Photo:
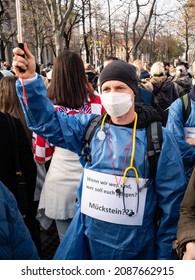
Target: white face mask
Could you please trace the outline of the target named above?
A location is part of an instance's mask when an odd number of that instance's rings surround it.
[[[125,114],[129,111],[132,106],[133,103],[132,102],[131,94],[129,93],[122,93],[114,92],[110,92],[108,93],[104,93],[100,95],[102,103],[107,113],[111,116],[115,117],[119,117]]]

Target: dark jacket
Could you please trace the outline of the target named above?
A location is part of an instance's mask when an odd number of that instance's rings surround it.
[[[172,102],[178,98],[178,94],[172,81],[170,81],[166,76],[163,76],[159,77],[154,77],[150,79],[150,81],[153,85],[153,91],[155,98],[155,103],[157,103],[162,109],[166,110],[172,103]]]
[[[14,148],[7,119],[4,113],[0,112],[0,155],[1,153],[0,162],[0,179],[9,189],[12,193],[14,188],[15,182],[15,163]],[[26,180],[28,187],[28,194],[29,202],[32,202],[34,198],[34,194],[36,181],[36,176],[37,172],[36,165],[34,161],[33,155],[30,143],[23,128],[22,124],[19,119],[13,118],[15,123],[18,134],[19,150],[21,166],[22,171]]]
[[[39,259],[39,257],[35,246],[32,240],[29,232],[25,225],[22,217],[17,207],[16,201],[14,197],[7,187],[4,186],[2,182],[0,182],[0,260],[35,260]]]
[[[144,88],[144,85],[143,87],[141,83],[140,82],[139,91],[139,97],[140,101],[144,103],[149,105],[153,105],[154,101],[154,96],[152,92]]]
[[[26,216],[24,220],[30,232],[34,242],[37,243],[37,236],[38,236],[35,216],[34,209],[34,195],[36,183],[37,169],[34,159],[31,144],[25,132],[22,124],[20,120],[13,117],[18,135],[18,144],[21,167],[21,170],[23,174],[26,181],[27,187],[27,193],[25,196],[27,204]],[[0,111],[0,156],[0,179],[9,190],[14,194],[15,178],[16,169],[15,168],[15,160],[13,138],[11,134],[9,124],[5,114]]]
[[[194,169],[190,179],[183,199],[181,204],[180,211],[180,216],[178,224],[177,239],[174,244],[180,257],[181,258],[182,258],[184,250],[185,250],[185,244],[190,241],[195,241],[195,169]]]
[[[185,94],[190,92],[192,87],[192,80],[187,74],[186,76],[178,78],[179,79],[173,80],[173,82],[180,97],[181,96]]]
[[[85,72],[88,78],[88,82],[92,84],[93,88],[96,89],[97,87],[98,76],[93,72],[92,71],[88,71],[86,70]]]
[[[168,110],[167,110],[172,103],[178,98],[178,94],[176,90],[173,82],[166,77],[168,76],[164,76],[156,77],[157,76],[150,78],[150,81],[153,85],[154,103],[155,107],[159,113],[161,115],[162,115],[163,120],[163,124],[165,127],[168,116]]]

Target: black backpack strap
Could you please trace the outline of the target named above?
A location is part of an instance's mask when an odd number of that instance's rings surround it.
[[[82,145],[83,143],[82,156],[83,156],[85,161],[89,163],[90,166],[91,164],[91,160],[90,149],[89,147],[92,139],[97,128],[101,125],[102,119],[104,115],[99,115],[93,119],[89,124],[86,131],[84,139]]]
[[[191,110],[191,105],[190,98],[189,94],[184,94],[186,95],[181,96],[182,103],[182,107],[183,123],[185,124],[190,114]]]
[[[157,165],[159,156],[161,151],[162,141],[162,123],[160,122],[154,121],[156,122],[152,122],[146,129],[147,139],[147,156],[149,161],[150,177],[153,178],[155,177],[156,173]]]

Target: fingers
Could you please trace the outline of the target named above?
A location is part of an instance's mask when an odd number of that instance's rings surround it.
[[[14,72],[18,72],[19,71],[15,69],[18,69],[20,66],[23,70],[27,70],[27,66],[22,62],[16,60],[12,62],[12,67],[13,65]]]
[[[36,67],[35,62],[35,58],[29,50],[26,43],[24,43],[24,50],[18,47],[14,48],[13,51],[14,57],[13,55],[13,60],[12,64],[14,72],[15,72],[18,77],[23,77],[24,79],[28,79],[33,77],[36,75],[35,68]],[[22,74],[20,70],[19,72],[19,68],[21,68],[26,71],[23,73]]]
[[[27,70],[27,66],[28,64],[27,60],[21,55],[24,55],[24,51],[23,50],[19,48],[15,48],[13,52],[14,52],[14,55],[12,65],[14,69],[14,70],[18,70],[16,68],[20,67],[25,70]]]
[[[24,51],[27,58],[33,58],[34,57],[29,50],[26,43],[24,43]]]
[[[13,49],[13,53],[15,57],[15,55],[20,55],[20,56],[24,55],[24,52],[21,48],[17,47]]]

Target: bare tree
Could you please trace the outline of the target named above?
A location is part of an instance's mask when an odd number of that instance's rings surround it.
[[[112,30],[111,17],[111,11],[110,4],[110,0],[107,0],[108,8],[108,19],[109,35],[110,51],[110,55],[113,56],[113,42],[112,38],[113,36]]]
[[[137,55],[138,48],[143,39],[150,24],[151,19],[154,11],[155,3],[156,5],[156,0],[152,0],[151,6],[149,11],[148,16],[146,20],[145,25],[143,28],[143,30],[139,36],[138,38],[137,35],[137,31],[136,33],[138,21],[141,13],[141,7],[145,7],[144,8],[148,6],[149,3],[150,5],[150,0],[147,1],[143,4],[139,4],[139,0],[136,0],[136,15],[133,23],[132,32],[133,33],[132,40],[133,46],[131,51],[133,59],[134,59],[138,56]]]
[[[104,57],[107,53],[107,51],[105,51],[105,38],[109,38],[109,35],[107,31],[105,31],[106,27],[108,26],[107,21],[107,17],[106,19],[105,14],[102,10],[102,4],[97,1],[93,1],[91,5],[91,20],[92,24],[90,26],[90,31],[89,29],[90,35],[90,47],[92,59],[90,63],[95,66],[96,70],[103,62]],[[110,47],[108,47],[109,49],[110,51]],[[106,44],[109,45],[109,44],[110,43]]]
[[[190,46],[194,40],[194,33],[195,15],[194,16],[195,9],[195,5],[193,1],[188,0],[187,2],[185,1],[179,0],[181,1],[177,1],[181,4],[181,10],[180,8],[181,14],[180,19],[180,23],[177,30],[178,37],[179,35],[185,43],[185,60],[188,61],[188,54],[190,47]]]
[[[112,19],[114,15],[123,5],[123,3],[119,3],[119,5],[115,6],[112,5],[112,10],[111,8],[111,4],[110,0],[107,0],[108,12],[108,28],[109,40],[109,44],[110,48],[109,55],[111,56],[115,55],[115,50],[114,52],[115,46],[112,44],[114,44],[115,34],[115,32],[113,32],[113,26],[116,21]]]
[[[71,44],[73,30],[75,27],[76,25],[77,27],[80,22],[80,13],[79,15],[78,11],[74,11],[70,14],[72,15],[68,18],[68,23],[65,30],[64,31],[65,47],[67,49],[71,48],[70,47],[70,42]],[[76,47],[75,45],[74,48]]]
[[[146,42],[145,38],[153,16],[156,0],[147,0],[143,1],[137,0],[132,0],[130,1],[120,1],[124,4],[122,5],[123,9],[123,14],[118,16],[120,24],[119,28],[123,30],[123,40],[119,39],[118,44],[122,44],[125,49],[126,57],[126,61],[133,60],[140,56],[140,50],[143,49],[143,42]]]
[[[35,56],[38,63],[42,63],[44,59],[43,58],[43,52],[44,48],[49,44],[50,46],[51,40],[53,36],[52,29],[52,25],[49,17],[46,11],[45,3],[38,0],[31,1],[25,0],[23,0],[22,11],[23,22],[22,26],[23,26],[24,39],[26,43],[30,46]],[[52,45],[51,48],[52,50]]]
[[[89,63],[90,57],[90,43],[88,39],[89,37],[90,32],[88,32],[86,25],[86,18],[88,15],[88,14],[86,15],[86,9],[87,11],[86,7],[87,1],[85,0],[83,0],[81,1],[82,5],[82,12],[81,17],[83,33],[83,38],[85,50],[86,56],[86,62]]]
[[[13,38],[16,34],[16,27],[14,14],[15,10],[15,3],[9,3],[9,1],[4,0],[0,0],[0,36],[1,54],[1,58],[4,60],[8,60],[10,64],[11,63],[12,55],[11,51],[13,46]]]
[[[2,30],[2,18],[5,11],[4,8],[2,1],[3,0],[0,0],[0,28],[1,26],[0,30]],[[1,56],[2,59],[5,60],[4,47],[2,37],[2,32],[0,32],[0,42]]]
[[[118,46],[122,45],[124,47],[125,51],[125,60],[128,62],[130,58],[130,50],[131,52],[130,45],[130,41],[131,36],[130,27],[130,19],[132,8],[132,6],[133,0],[128,2],[124,1],[126,2],[123,3],[127,5],[122,18],[123,18],[121,21],[121,26],[120,24],[122,31],[122,37],[120,35],[119,37],[116,43],[117,43]],[[120,39],[122,38],[122,40]]]
[[[144,36],[143,40],[140,45],[144,53],[146,53],[147,59],[152,62],[157,60],[170,61],[173,56],[179,53],[184,49],[181,47],[181,43],[177,37],[176,39],[176,32],[174,28],[174,21],[178,21],[179,13],[180,13],[178,5],[173,5],[175,6],[170,7],[166,5],[166,0],[164,0],[160,9],[158,5],[155,5],[153,12],[153,15],[151,19],[150,24]],[[176,44],[178,47],[178,52],[175,51]],[[142,30],[141,26],[137,30]],[[139,38],[139,32],[138,35]]]
[[[51,58],[56,55],[65,48],[74,48],[73,43],[77,36],[77,41],[78,50],[82,48],[82,56],[85,61],[97,66],[101,65],[106,55],[119,55],[126,61],[140,57],[142,52],[149,54],[152,61],[159,57],[169,60],[172,54],[177,52],[171,49],[172,42],[177,42],[178,38],[184,42],[186,47],[186,59],[188,51],[194,41],[194,36],[192,26],[194,23],[194,0],[177,0],[178,5],[174,8],[176,12],[180,6],[183,13],[180,19],[180,25],[177,24],[177,34],[175,27],[170,20],[176,16],[169,16],[169,12],[163,12],[164,6],[160,0],[156,6],[157,0],[121,0],[117,1],[113,0],[75,0],[46,0],[42,1],[36,0],[32,1],[26,0],[21,0],[24,34],[25,40],[30,46],[38,61],[41,62]],[[7,0],[0,0],[0,27],[1,55],[2,58],[11,56],[11,48],[17,43],[16,38],[16,32],[15,1]],[[178,48],[182,47],[179,41],[173,46]],[[78,33],[72,31],[80,24],[80,28],[77,29]],[[167,6],[167,10],[173,10],[172,7]],[[82,38],[79,33],[82,29]],[[172,36],[177,36],[176,41]],[[162,0],[167,3],[169,0]]]
[[[44,0],[51,22],[52,22],[54,37],[56,48],[56,55],[57,55],[64,49],[63,42],[63,38],[65,27],[66,27],[69,16],[70,16],[74,6],[74,0],[64,1],[63,5],[61,0]]]

